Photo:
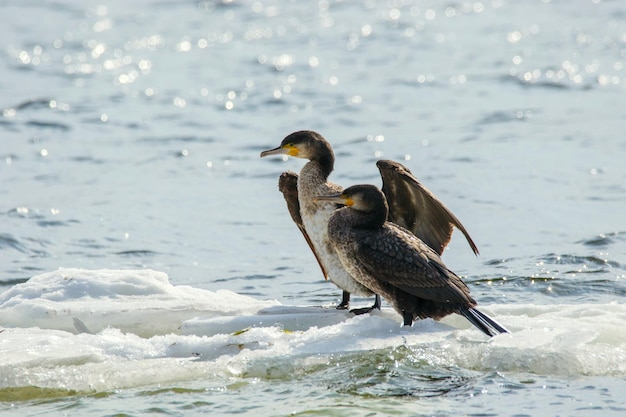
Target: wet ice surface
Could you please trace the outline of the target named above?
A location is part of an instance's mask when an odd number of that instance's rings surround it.
[[[5,326],[0,342],[1,358],[0,392],[7,399],[16,398],[16,387],[27,397],[34,386],[45,392],[86,395],[136,387],[196,385],[201,381],[213,383],[273,385],[305,380],[317,380],[343,393],[355,395],[435,397],[450,392],[464,392],[477,383],[524,391],[525,384],[533,386],[544,379],[617,378],[624,374],[626,335],[622,325],[626,312],[622,303],[561,305],[493,304],[481,308],[509,327],[511,334],[488,339],[459,316],[451,316],[440,322],[422,320],[410,328],[400,327],[400,317],[388,308],[372,315],[356,316],[333,308],[286,306],[274,301],[261,301],[224,290],[215,292],[170,284],[166,274],[148,270],[99,270],[63,269],[35,277],[0,294],[0,319]],[[343,376],[331,381],[328,371]],[[253,408],[258,412],[270,406],[261,404]]]

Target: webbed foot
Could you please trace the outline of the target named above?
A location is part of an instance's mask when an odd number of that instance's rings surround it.
[[[379,311],[381,307],[381,301],[380,297],[377,293],[375,296],[375,300],[374,304],[370,307],[359,308],[350,310],[350,313],[352,313],[356,315],[360,315],[370,313],[374,310],[378,309]]]

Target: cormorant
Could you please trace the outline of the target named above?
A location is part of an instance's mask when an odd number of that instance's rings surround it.
[[[303,167],[299,175],[291,171],[283,172],[279,180],[279,188],[285,199],[290,214],[317,259],[325,278],[330,280],[343,290],[342,300],[337,309],[348,309],[351,292],[365,297],[373,294],[371,290],[354,280],[344,269],[329,243],[327,233],[327,223],[336,208],[334,204],[325,204],[315,201],[315,196],[341,193],[342,187],[327,180],[333,169],[335,159],[331,145],[319,133],[311,131],[297,131],[284,138],[278,147],[261,152],[260,157],[282,154],[310,160]],[[452,237],[453,227],[457,227],[465,236],[474,253],[478,255],[478,249],[462,224],[445,206],[442,202],[416,179],[407,168],[394,161],[381,160],[377,162],[382,178],[384,191],[390,204],[389,220],[407,228],[437,252],[440,255]],[[380,299],[377,294],[374,305],[370,308],[351,310],[357,314],[361,314],[380,307]]]
[[[317,201],[326,201],[346,206],[335,211],[328,222],[328,237],[343,266],[356,281],[387,300],[402,317],[405,325],[411,325],[415,320],[429,317],[437,320],[452,313],[462,314],[475,326],[490,337],[509,331],[475,308],[477,302],[471,297],[469,289],[460,277],[448,269],[434,250],[406,229],[388,221],[388,206],[383,192],[373,185],[355,185],[333,195],[318,196]]]

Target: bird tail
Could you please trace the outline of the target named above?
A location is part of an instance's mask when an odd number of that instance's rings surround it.
[[[491,337],[503,333],[509,333],[509,331],[485,314],[474,308],[465,308],[461,309],[460,313],[470,321],[473,325],[479,329],[485,334]]]

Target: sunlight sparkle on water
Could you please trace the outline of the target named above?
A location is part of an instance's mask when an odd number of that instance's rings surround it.
[[[17,113],[15,109],[13,108],[5,108],[7,109],[3,109],[2,114],[5,118],[8,118],[15,117],[16,113]]]
[[[385,140],[385,136],[380,134],[378,135],[367,135],[367,141],[370,142],[382,142]]]
[[[186,107],[187,103],[185,99],[181,97],[175,97],[173,101],[174,106],[181,108],[182,108]]]

